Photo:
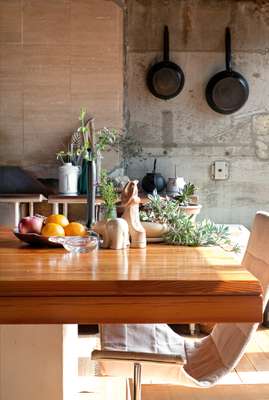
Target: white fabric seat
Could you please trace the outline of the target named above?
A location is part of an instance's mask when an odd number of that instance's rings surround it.
[[[118,325],[108,324],[101,326],[101,351],[93,353],[93,358],[101,359],[101,372],[106,375],[113,375],[132,376],[132,365],[127,365],[125,361],[120,361],[116,351],[125,351],[130,360],[142,360],[139,356],[140,352],[154,355],[152,362],[147,361],[143,363],[143,378],[159,382],[166,382],[195,387],[209,387],[215,384],[236,365],[242,356],[250,339],[257,328],[258,324],[244,323],[216,324],[211,334],[205,338],[194,340],[182,337],[174,332],[166,324],[150,324],[146,325],[136,324],[122,324]],[[245,255],[242,264],[247,269],[260,280],[264,293],[263,304],[265,309],[269,296],[269,214],[264,212],[257,212]],[[114,360],[105,360],[103,351],[111,351],[114,356]],[[158,355],[165,355],[167,362],[158,362]],[[174,362],[173,357],[177,355],[180,362]],[[169,355],[173,356],[169,361]]]

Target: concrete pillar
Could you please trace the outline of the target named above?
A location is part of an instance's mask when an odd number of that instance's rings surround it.
[[[77,386],[77,325],[0,325],[0,400],[72,400],[76,399]]]

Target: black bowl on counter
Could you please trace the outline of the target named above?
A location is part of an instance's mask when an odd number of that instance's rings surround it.
[[[151,193],[156,189],[158,193],[162,192],[164,190],[166,186],[166,182],[164,178],[161,174],[156,172],[156,165],[157,161],[155,158],[154,162],[154,166],[152,172],[146,174],[142,180],[141,184],[143,189],[146,193]]]

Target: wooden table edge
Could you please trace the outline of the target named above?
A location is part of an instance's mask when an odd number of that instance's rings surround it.
[[[74,280],[56,281],[52,280],[32,281],[23,280],[15,281],[0,281],[0,297],[3,296],[56,296],[99,296],[109,296],[125,295],[140,296],[164,295],[168,296],[199,295],[205,295],[209,296],[220,295],[235,295],[239,296],[248,295],[258,295],[262,294],[262,288],[260,283],[254,276],[252,280],[245,280],[235,279],[229,283],[219,280],[204,281],[198,280],[168,280],[164,281],[152,280],[119,280],[114,282],[110,280],[96,280],[92,281],[78,280]]]
[[[256,296],[149,296],[136,297],[132,296],[88,296],[72,297],[68,296],[52,297],[15,297],[11,298],[5,297],[0,297],[0,324],[64,324],[77,323],[84,324],[107,323],[182,323],[205,322],[262,322],[262,295]]]

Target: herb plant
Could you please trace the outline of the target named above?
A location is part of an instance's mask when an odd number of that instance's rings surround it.
[[[106,210],[106,217],[109,218],[115,209],[115,207],[118,197],[116,189],[113,183],[109,178],[106,171],[102,169],[100,185],[99,186],[100,194],[104,202]]]
[[[154,190],[153,195],[148,195],[149,203],[145,204],[143,208],[140,212],[140,217],[141,221],[148,222],[163,223],[167,223],[177,217],[180,212],[179,204],[174,200],[167,197],[163,198],[157,194],[157,190]]]
[[[148,195],[149,201],[140,212],[140,220],[146,222],[153,222],[166,224],[168,229],[166,234],[164,234],[164,240],[167,244],[191,246],[208,246],[212,245],[229,246],[234,251],[238,251],[238,245],[231,247],[231,242],[229,236],[229,230],[228,226],[215,224],[208,219],[206,219],[200,222],[196,222],[193,220],[193,216],[188,215],[180,208],[181,204],[177,199],[163,198],[155,191],[152,195]]]
[[[191,195],[192,197],[197,189],[193,184],[189,183],[187,183],[177,196],[175,198],[180,204],[185,206],[189,204],[191,199]]]
[[[176,220],[174,220],[172,224],[169,224],[169,229],[167,233],[164,237],[165,242],[176,245],[197,246],[223,245],[230,244],[229,233],[228,226],[222,225],[216,225],[211,221],[206,219],[202,221],[197,223],[192,220],[192,217],[182,212]]]

